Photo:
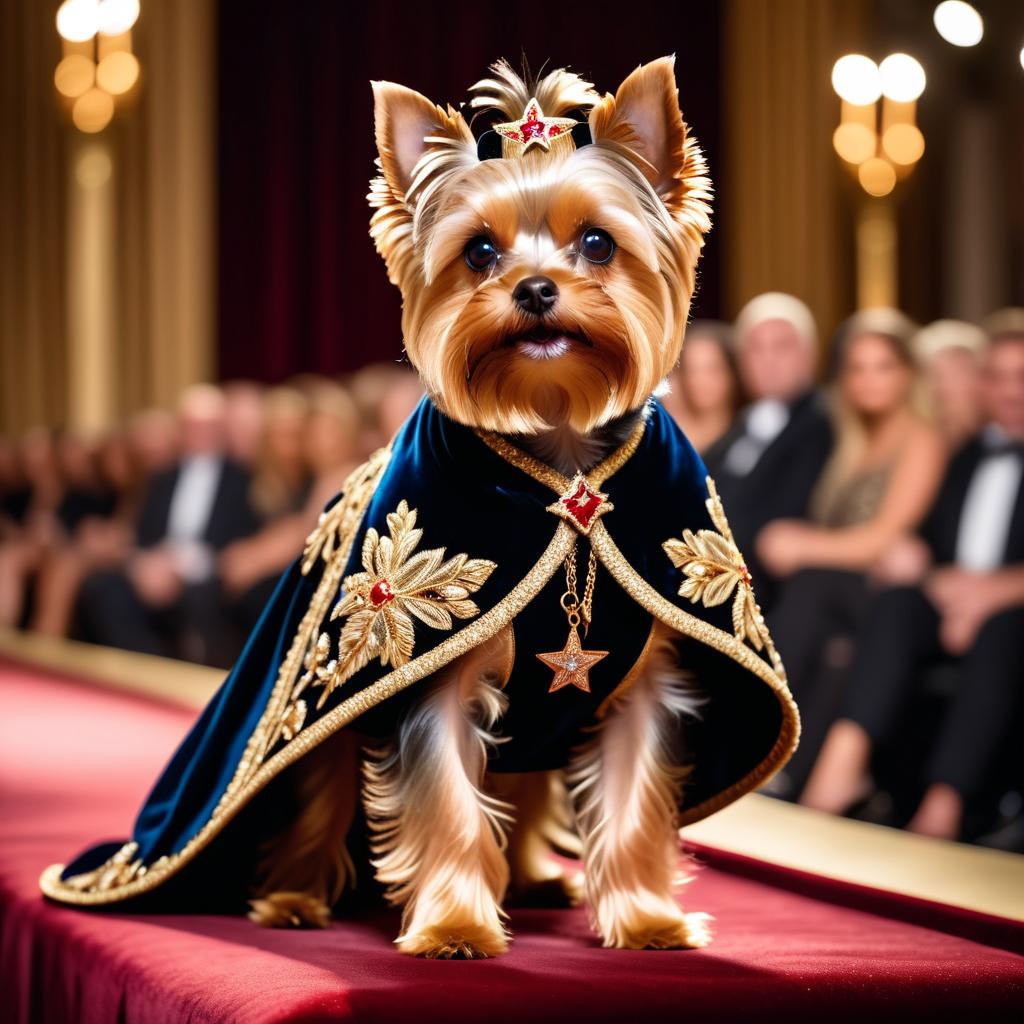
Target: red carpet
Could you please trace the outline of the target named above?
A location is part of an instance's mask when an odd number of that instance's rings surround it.
[[[390,912],[336,925],[326,932],[267,932],[240,918],[102,915],[46,905],[36,890],[39,870],[97,839],[124,837],[147,788],[191,721],[188,713],[0,662],[0,1021],[92,1024],[149,1022],[410,1021],[418,1022],[676,1021],[1024,1019],[1024,958],[997,946],[1021,941],[1016,926],[864,893],[861,908],[839,905],[859,898],[857,890],[715,854],[687,890],[688,904],[715,914],[717,939],[706,951],[620,952],[598,948],[580,911],[516,911],[511,918],[516,938],[507,957],[483,962],[423,962],[400,956],[390,946],[397,920]]]

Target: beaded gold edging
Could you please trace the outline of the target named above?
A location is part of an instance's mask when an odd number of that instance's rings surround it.
[[[658,619],[684,635],[691,637],[727,656],[770,686],[779,701],[783,716],[782,726],[775,743],[764,759],[750,772],[731,786],[707,800],[683,812],[678,824],[686,825],[705,817],[758,787],[772,777],[786,762],[796,749],[800,732],[799,712],[785,682],[766,661],[730,634],[679,608],[666,599],[637,573],[614,542],[603,523],[599,521],[590,533],[590,542],[599,559],[612,576],[634,600]]]
[[[560,522],[551,541],[534,566],[506,597],[464,629],[443,641],[430,651],[388,674],[343,702],[301,732],[287,745],[262,764],[243,785],[235,790],[230,798],[222,800],[207,823],[179,852],[157,861],[142,875],[125,884],[94,892],[78,891],[60,880],[64,865],[52,865],[43,872],[38,883],[46,897],[68,904],[94,906],[117,902],[145,894],[179,871],[210,843],[227,823],[274,777],[336,731],[376,705],[417,681],[433,673],[492,637],[511,622],[556,572],[576,543],[577,535],[566,523]]]

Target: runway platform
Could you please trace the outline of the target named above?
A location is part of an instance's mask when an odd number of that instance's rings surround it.
[[[327,931],[267,932],[238,917],[98,914],[47,904],[37,891],[40,870],[100,838],[123,838],[154,776],[182,737],[217,678],[186,666],[0,637],[0,1021],[86,1024],[200,1022],[446,1022],[761,1021],[1024,1020],[1024,858],[936,842],[827,818],[754,795],[685,834],[703,866],[686,892],[687,905],[715,915],[716,942],[703,951],[640,952],[603,950],[590,934],[584,911],[512,911],[512,949],[504,958],[473,962],[418,961],[394,952],[397,916],[385,910],[335,924]]]

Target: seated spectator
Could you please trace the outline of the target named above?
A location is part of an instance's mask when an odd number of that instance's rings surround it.
[[[85,637],[98,643],[218,665],[229,665],[237,652],[238,638],[229,620],[215,570],[217,553],[233,540],[252,533],[260,523],[249,501],[249,474],[225,455],[224,402],[221,391],[206,384],[187,389],[179,404],[181,460],[174,468],[152,476],[140,509],[135,542],[124,569],[94,573],[83,584],[79,606]]]
[[[762,606],[771,604],[771,586],[756,558],[755,539],[765,525],[777,519],[805,516],[810,496],[831,448],[831,427],[824,404],[813,383],[817,356],[817,332],[810,310],[796,298],[779,293],[767,293],[748,302],[734,325],[741,384],[751,403],[741,412],[730,430],[706,452],[705,461],[730,515],[730,526],[754,576]]]
[[[33,613],[28,627],[33,631],[51,636],[67,636],[71,632],[73,615],[80,586],[89,573],[102,569],[113,569],[124,563],[130,549],[140,484],[139,471],[133,459],[132,447],[126,432],[114,432],[100,443],[96,456],[95,491],[102,499],[80,507],[81,514],[70,528],[65,542],[51,548],[39,569]]]
[[[1020,706],[1024,657],[1024,321],[1015,329],[993,335],[984,357],[982,385],[988,424],[952,459],[937,497],[920,531],[891,545],[878,573],[892,588],[876,598],[857,651],[852,680],[841,718],[832,726],[801,800],[807,805],[840,814],[870,790],[871,756],[878,745],[900,741],[895,733],[921,681],[923,668],[941,660],[960,667],[960,683],[947,707],[924,770],[925,793],[908,827],[915,832],[952,839],[959,837],[965,810],[987,781],[1000,752],[1009,743]]]
[[[666,408],[679,424],[699,453],[704,453],[725,434],[735,419],[740,403],[740,389],[731,329],[728,325],[717,321],[704,320],[694,322],[688,327],[679,363],[669,378],[670,390],[662,399]]]
[[[304,433],[308,411],[308,401],[302,392],[292,387],[280,386],[267,391],[263,416],[263,436],[252,466],[253,472],[250,490],[250,502],[263,521],[267,522],[301,509],[308,497],[310,478],[304,451]]]
[[[951,451],[955,451],[980,429],[982,415],[980,389],[980,362],[987,340],[985,332],[974,324],[955,320],[939,320],[921,329],[913,339],[914,352],[924,375],[932,416],[937,427],[946,439]]]
[[[311,478],[303,504],[269,523],[252,536],[234,541],[223,550],[218,559],[218,571],[224,587],[231,599],[242,629],[247,632],[254,625],[280,574],[300,553],[323,508],[341,489],[346,478],[359,464],[356,453],[359,436],[359,413],[351,397],[341,386],[322,382],[310,386],[307,415],[302,426],[304,465]]]
[[[243,468],[251,470],[256,462],[263,444],[265,409],[264,395],[266,390],[263,384],[245,380],[233,380],[223,386],[225,409],[225,448],[227,456]]]
[[[13,627],[21,625],[27,616],[31,583],[46,552],[63,533],[58,513],[65,490],[54,437],[50,431],[43,428],[35,428],[24,435],[18,446],[17,464],[20,469],[20,488],[12,505],[14,516],[8,518],[4,536],[0,543],[0,627]]]
[[[791,688],[800,706],[804,727],[800,748],[783,775],[795,792],[803,781],[834,714],[849,658],[840,640],[855,637],[871,599],[867,574],[898,536],[920,524],[936,492],[947,454],[941,437],[915,406],[916,368],[910,345],[915,326],[896,310],[876,309],[857,314],[841,329],[836,352],[837,374],[832,402],[836,444],[812,497],[810,521],[780,520],[766,526],[758,540],[758,553],[765,568],[782,581],[768,622],[784,659]]]

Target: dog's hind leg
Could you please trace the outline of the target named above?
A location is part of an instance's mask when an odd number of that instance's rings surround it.
[[[597,734],[576,756],[569,775],[584,847],[585,888],[593,919],[605,946],[623,948],[670,948],[703,946],[710,940],[707,914],[684,913],[674,898],[679,879],[680,853],[676,824],[681,788],[686,772],[672,748],[679,716],[697,714],[700,700],[685,673],[679,670],[671,632],[659,626],[645,664],[629,689],[611,707]]]
[[[295,768],[300,811],[292,826],[267,847],[261,862],[257,895],[251,902],[250,920],[267,927],[326,927],[330,918],[330,908],[354,878],[354,867],[346,846],[346,838],[356,810],[358,800],[360,747],[358,737],[342,729],[305,755]]]
[[[504,952],[508,943],[500,902],[510,877],[504,851],[509,805],[482,791],[488,742],[507,701],[498,686],[506,680],[511,660],[511,634],[507,631],[446,667],[424,699],[402,721],[395,744],[380,760],[366,762],[364,796],[367,815],[373,835],[374,865],[393,905],[403,905],[402,930],[395,943],[402,952],[428,957],[482,958]]]

